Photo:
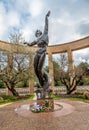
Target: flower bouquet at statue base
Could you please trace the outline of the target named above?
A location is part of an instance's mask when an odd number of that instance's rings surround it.
[[[45,112],[44,111],[44,109],[43,111],[42,106],[38,105],[33,105],[35,106],[31,107],[31,111],[35,113]]]

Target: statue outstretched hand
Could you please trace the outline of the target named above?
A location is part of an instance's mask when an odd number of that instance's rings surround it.
[[[26,42],[23,43],[29,46],[32,46],[38,43],[35,41],[34,41],[30,43]]]

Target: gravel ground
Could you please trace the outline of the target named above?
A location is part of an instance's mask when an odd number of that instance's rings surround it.
[[[62,102],[67,103],[75,107],[75,112],[74,110],[71,114],[60,117],[51,118],[53,117],[48,114],[47,116],[47,114],[43,116],[42,113],[40,117],[39,116],[35,116],[33,112],[33,117],[26,118],[22,117],[19,115],[15,113],[15,108],[16,108],[24,104],[28,104],[29,102],[30,101],[25,101],[17,102],[10,104],[6,106],[0,107],[0,130],[89,130],[89,103],[85,103],[80,101],[72,101],[68,99],[60,99],[59,102]],[[31,100],[30,102],[32,102]]]

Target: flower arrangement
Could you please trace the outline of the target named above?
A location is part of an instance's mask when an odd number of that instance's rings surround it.
[[[31,111],[35,113],[46,112],[50,112],[51,110],[51,113],[54,109],[54,107],[53,100],[46,99],[44,100],[39,101],[39,103],[38,104],[31,107]]]
[[[31,109],[31,111],[36,113],[43,112],[42,106],[38,105],[34,105]]]

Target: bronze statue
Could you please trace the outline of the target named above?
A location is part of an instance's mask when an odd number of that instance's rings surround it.
[[[33,43],[29,43],[25,42],[24,44],[27,44],[28,46],[32,46],[37,44],[38,46],[38,48],[35,55],[34,60],[34,70],[37,77],[42,88],[41,91],[41,98],[45,98],[46,96],[46,92],[49,92],[50,88],[49,90],[49,85],[50,83],[48,74],[43,69],[43,65],[45,60],[47,47],[49,42],[48,31],[48,17],[50,16],[50,12],[49,10],[45,17],[45,25],[43,35],[42,32],[39,30],[37,30],[35,34],[35,35],[37,38],[37,40],[32,42]]]

